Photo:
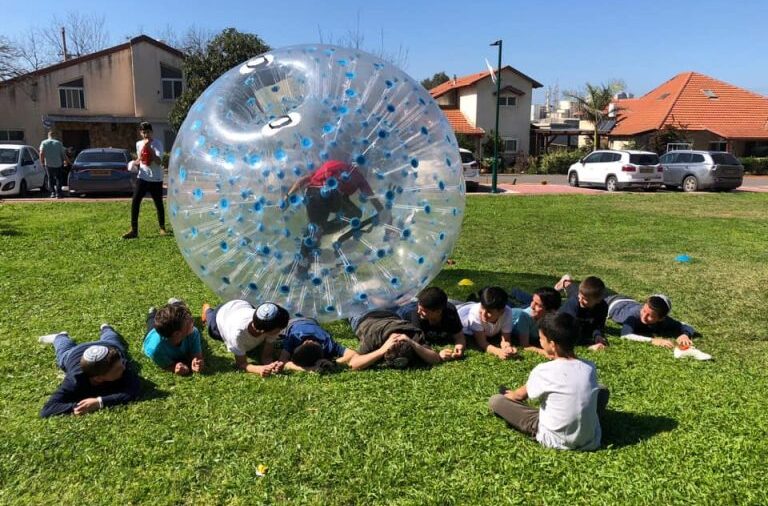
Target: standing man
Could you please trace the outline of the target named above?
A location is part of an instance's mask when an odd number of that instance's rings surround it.
[[[41,160],[45,170],[48,180],[48,186],[51,190],[51,198],[63,198],[63,194],[62,187],[64,183],[64,162],[67,157],[63,144],[55,138],[54,131],[49,129],[47,139],[42,142],[39,149]]]
[[[136,151],[139,158],[130,165],[138,168],[138,174],[132,200],[131,215],[131,229],[123,235],[123,239],[132,239],[138,237],[138,220],[141,202],[148,190],[156,207],[159,226],[159,235],[166,235],[165,224],[165,217],[163,203],[163,169],[161,165],[161,160],[163,149],[161,142],[153,137],[152,125],[148,122],[142,122],[139,129],[142,139],[136,142]]]

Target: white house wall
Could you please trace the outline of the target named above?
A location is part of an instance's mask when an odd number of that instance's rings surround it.
[[[504,70],[502,74],[501,87],[511,86],[525,93],[521,96],[517,96],[517,106],[501,106],[499,112],[499,136],[505,139],[517,139],[518,151],[529,153],[530,133],[530,115],[532,100],[532,85],[530,81],[509,70]],[[490,134],[491,130],[495,130],[496,84],[490,78],[479,81],[476,85],[477,105],[475,118],[470,117],[470,121],[474,120],[476,125]],[[511,94],[502,92],[502,96]]]

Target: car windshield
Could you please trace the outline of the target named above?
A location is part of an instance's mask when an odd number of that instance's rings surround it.
[[[109,152],[83,152],[78,155],[75,163],[81,164],[84,163],[127,163],[127,156],[122,152],[118,152],[113,151]]]
[[[637,165],[655,165],[659,163],[659,159],[658,155],[654,154],[630,154],[630,163]]]
[[[730,153],[710,153],[711,156],[715,164],[726,165],[739,165],[739,161]]]
[[[470,163],[474,161],[475,161],[474,155],[471,153],[460,152],[461,158],[462,163]]]
[[[17,163],[18,159],[19,149],[0,149],[0,164],[13,164]]]

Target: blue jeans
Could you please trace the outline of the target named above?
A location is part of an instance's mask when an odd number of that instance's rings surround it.
[[[56,337],[53,344],[56,356],[56,360],[57,366],[64,371],[64,366],[70,354],[76,350],[83,351],[87,348],[93,345],[105,343],[115,347],[125,356],[126,351],[119,335],[112,327],[106,326],[100,333],[99,341],[80,344],[76,344],[69,336],[64,335],[60,335]]]
[[[216,317],[218,312],[221,307],[221,305],[214,308],[208,308],[205,315],[206,321],[206,326],[210,337],[214,339],[219,341],[223,341],[223,339],[218,328],[216,321]]]
[[[514,299],[523,305],[523,307],[527,307],[531,305],[532,299],[532,294],[524,291],[516,287],[512,287],[509,293],[510,297]],[[511,307],[515,307],[513,306],[510,304]]]

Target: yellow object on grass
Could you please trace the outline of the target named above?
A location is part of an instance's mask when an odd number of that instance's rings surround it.
[[[471,280],[467,278],[461,279],[458,283],[459,286],[473,286],[474,284],[475,283]]]

